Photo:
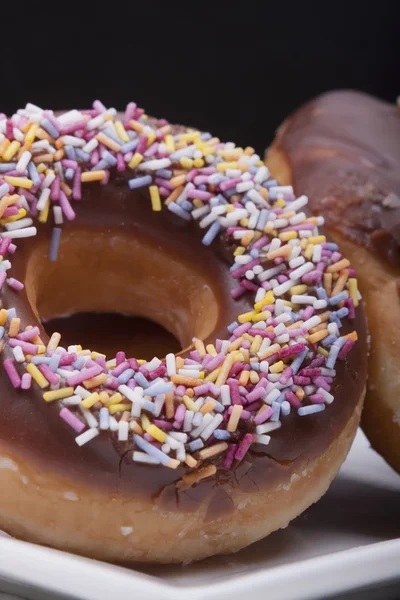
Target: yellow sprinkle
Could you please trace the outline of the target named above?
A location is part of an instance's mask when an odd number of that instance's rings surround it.
[[[147,361],[144,359],[137,359],[137,363],[138,361],[139,365],[142,365],[146,363]]]
[[[239,385],[245,387],[248,383],[250,376],[250,372],[246,370],[243,370],[241,373],[238,381]]]
[[[22,208],[20,208],[17,215],[15,215],[5,218],[1,220],[1,224],[4,225],[7,223],[15,222],[26,216],[26,210]]]
[[[57,332],[54,332],[51,337],[48,344],[47,349],[48,353],[49,352],[55,351],[58,346],[61,339],[61,334]]]
[[[105,359],[106,357],[106,355],[95,351],[92,351],[91,354],[91,359],[94,360],[100,357]]]
[[[235,161],[231,161],[233,162],[222,162],[217,164],[217,170],[221,172],[223,172],[227,170],[228,169],[237,169],[238,167],[238,163]]]
[[[255,315],[252,319],[253,322],[257,322],[266,320],[267,319],[271,316],[271,313],[268,311],[264,311]]]
[[[329,355],[329,352],[325,349],[320,346],[319,345],[317,352],[326,357],[330,356]]]
[[[102,144],[115,152],[119,152],[121,148],[121,145],[116,142],[111,138],[102,132],[99,132],[95,137]]]
[[[161,211],[162,206],[161,203],[158,186],[154,185],[153,185],[149,187],[150,195],[152,206],[153,211]]]
[[[166,135],[165,138],[165,142],[166,148],[169,153],[173,153],[175,150],[175,146],[174,139],[172,135]]]
[[[284,245],[277,249],[273,251],[267,253],[267,256],[266,254],[268,260],[272,260],[276,258],[284,256],[287,257],[291,254],[293,248],[291,245],[287,244],[288,245]]]
[[[92,389],[101,385],[105,383],[108,377],[106,373],[102,373],[88,380],[83,381],[83,384],[86,389]]]
[[[104,170],[96,170],[98,171],[83,172],[81,175],[81,182],[85,182],[98,181],[103,179],[106,175],[106,171]]]
[[[72,387],[64,387],[66,388],[61,388],[57,390],[45,392],[43,395],[44,401],[48,402],[65,398],[72,396],[74,392],[74,388]]]
[[[286,203],[284,199],[280,198],[274,203],[273,208],[284,208],[286,205]]]
[[[313,255],[314,245],[312,244],[308,244],[306,249],[305,250],[304,254],[307,259],[307,260],[311,260],[311,259]]]
[[[204,344],[200,339],[197,339],[194,341],[194,345],[195,349],[199,354],[201,358],[204,358],[206,354],[206,350]]]
[[[131,404],[116,404],[109,407],[109,411],[110,415],[113,415],[118,412],[129,411],[131,410]]]
[[[256,335],[254,338],[254,340],[251,345],[250,350],[252,352],[257,353],[259,350],[263,339],[260,335]]]
[[[200,137],[200,132],[198,131],[193,131],[195,132],[190,132],[182,134],[181,133],[178,137],[179,141],[185,141],[192,142],[196,140],[196,139]]]
[[[218,377],[221,370],[221,367],[218,367],[213,371],[206,377],[204,377],[204,381],[206,382],[210,382],[214,383]]]
[[[166,433],[153,424],[152,424],[147,428],[146,432],[150,435],[155,439],[161,443],[165,443],[167,438],[167,437]]]
[[[202,168],[204,165],[205,164],[203,159],[199,158],[198,158],[194,160],[193,165],[196,168]]]
[[[118,392],[116,392],[107,399],[107,401],[106,406],[110,406],[116,404],[120,404],[122,401],[122,395]]]
[[[18,335],[20,326],[20,318],[11,318],[10,326],[8,332],[8,336],[11,337],[15,337]]]
[[[350,298],[351,297],[352,299],[355,307],[359,306],[358,291],[358,286],[357,279],[351,277],[348,281]]]
[[[39,212],[38,221],[41,223],[46,223],[48,219],[50,204],[50,198],[48,198],[46,202],[45,207]]]
[[[253,370],[251,371],[250,372],[250,381],[252,384],[256,384],[259,382],[260,378],[257,372]]]
[[[179,175],[172,178],[171,177],[170,184],[174,187],[178,187],[186,183],[186,179],[185,175]]]
[[[207,354],[208,353],[214,355],[212,356],[217,356],[218,353],[217,352],[214,345],[212,344],[208,344],[206,347]]]
[[[319,244],[326,242],[326,237],[322,235],[318,236],[312,236],[305,239],[308,239],[308,243],[316,245]]]
[[[272,355],[280,351],[281,348],[279,344],[273,344],[267,348],[261,353],[258,354],[260,360],[263,360]]]
[[[185,461],[186,465],[193,469],[194,468],[197,466],[198,461],[195,460],[191,455],[186,453]]]
[[[46,346],[42,344],[38,344],[38,354],[42,354],[46,353]]]
[[[243,406],[237,404],[233,406],[231,415],[230,416],[227,426],[227,431],[232,433],[236,431],[243,409]]]
[[[6,162],[11,161],[12,159],[18,151],[21,145],[19,141],[13,140],[3,154],[2,157]]]
[[[308,286],[303,284],[299,284],[301,285],[294,286],[291,288],[290,289],[290,294],[293,295],[300,295],[306,293],[308,290]]]
[[[133,169],[137,167],[142,161],[143,159],[143,155],[139,153],[135,153],[131,159],[128,164],[129,168]]]
[[[4,180],[9,184],[16,187],[20,187],[24,189],[29,189],[33,186],[33,181],[29,179],[22,177],[8,176],[4,176]]]
[[[241,246],[238,246],[235,251],[234,254],[234,256],[238,256],[243,254],[245,251],[245,247]]]
[[[272,373],[277,373],[282,372],[284,368],[284,364],[283,361],[278,361],[278,362],[274,364],[269,367],[269,371]]]
[[[221,367],[221,370],[216,381],[216,385],[219,387],[225,383],[234,362],[234,357],[232,354],[228,354],[230,355],[227,355]]]
[[[132,129],[140,133],[142,133],[143,129],[143,124],[133,119],[129,121],[129,124]]]
[[[99,394],[97,392],[93,392],[86,398],[82,400],[81,405],[84,408],[90,409],[91,408],[100,400]]]
[[[184,395],[182,399],[187,409],[192,411],[195,412],[199,412],[199,408],[195,405],[194,401],[187,395]]]
[[[114,125],[117,133],[119,137],[123,142],[127,143],[131,140],[130,139],[121,121],[115,121]]]
[[[281,232],[283,233],[279,234],[279,238],[283,241],[287,241],[298,238],[297,237],[297,232],[295,231],[290,231],[286,232]]]
[[[243,324],[244,323],[252,321],[252,320],[256,313],[253,311],[249,311],[251,312],[242,313],[242,314],[238,316],[238,321]]]
[[[7,314],[8,314],[6,309],[2,308],[0,311],[0,326],[4,326],[7,320]]]
[[[31,375],[34,380],[39,386],[41,389],[45,388],[49,386],[49,382],[43,375],[35,365],[31,363],[31,364],[27,365],[26,369]]]
[[[37,131],[39,128],[39,123],[32,123],[25,137],[25,141],[28,142],[33,142],[36,136]]]
[[[219,443],[203,449],[198,452],[198,455],[201,460],[205,460],[223,452],[228,448],[228,444],[225,442],[221,442]]]
[[[187,169],[191,169],[193,166],[193,160],[188,157],[182,157],[180,160],[180,164],[181,164],[183,168]]]
[[[243,341],[243,337],[241,336],[229,344],[229,351],[231,352],[239,349]]]
[[[270,305],[275,303],[275,299],[274,295],[272,291],[268,291],[262,300],[254,305],[255,310],[258,311],[264,306]]]

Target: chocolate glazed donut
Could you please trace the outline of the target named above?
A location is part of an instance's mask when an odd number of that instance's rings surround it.
[[[278,187],[252,149],[241,150],[193,130],[172,128],[164,121],[150,120],[132,103],[121,118],[97,102],[91,111],[71,111],[60,117],[29,105],[12,118],[17,134],[10,133],[9,120],[0,120],[7,143],[1,149],[2,232],[3,273],[10,268],[8,280],[2,279],[3,344],[0,375],[0,527],[14,536],[105,560],[179,562],[237,550],[285,525],[324,493],[348,452],[359,422],[366,376],[366,328],[362,308],[341,271],[349,264],[317,230],[322,221],[301,215],[307,199],[295,200],[290,189]],[[63,349],[57,336],[47,337],[40,319],[86,311],[118,312],[150,317],[176,335],[183,349],[179,356],[145,362],[118,353],[115,359],[76,347]],[[19,229],[14,224],[28,212],[37,226],[34,237],[24,237],[32,222]],[[335,299],[323,291],[322,274],[324,269],[331,287],[342,286]],[[50,197],[42,200],[47,176],[52,180]],[[58,247],[53,218],[58,225],[65,215]],[[297,267],[286,265],[293,251]],[[309,276],[303,265],[312,265],[314,270]],[[357,350],[348,351],[358,336]]]
[[[311,208],[316,212],[324,212],[328,232],[337,241],[356,269],[366,303],[371,343],[368,371],[368,388],[362,419],[363,428],[373,446],[396,469],[400,471],[400,386],[398,378],[400,349],[396,328],[400,320],[398,289],[400,261],[400,111],[395,106],[358,92],[343,91],[324,94],[301,108],[284,122],[266,156],[267,163],[273,174],[309,196]]]

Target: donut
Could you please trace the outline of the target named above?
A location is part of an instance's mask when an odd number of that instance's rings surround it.
[[[252,147],[240,148],[203,132],[152,118],[132,102],[122,115],[95,100],[91,109],[58,113],[29,104],[10,118],[0,115],[1,310],[0,529],[22,539],[113,562],[185,562],[240,549],[289,523],[325,492],[347,454],[359,422],[366,381],[366,327],[354,270],[335,244],[322,234],[323,217],[306,216],[307,196],[295,197],[290,186],[279,186]],[[177,336],[183,351],[149,360],[128,355],[121,349],[113,357],[77,344],[64,348],[58,332],[47,334],[41,320],[82,312],[112,312],[149,317]]]
[[[395,331],[400,319],[398,288],[400,269],[400,174],[400,112],[395,106],[359,92],[344,91],[328,93],[318,97],[297,111],[283,123],[267,155],[267,162],[273,174],[286,184],[291,184],[308,195],[312,211],[324,211],[327,230],[351,260],[359,279],[366,303],[371,345],[368,367],[368,385],[362,420],[362,426],[372,445],[396,471],[400,471],[400,384],[396,375],[399,369],[400,346]]]

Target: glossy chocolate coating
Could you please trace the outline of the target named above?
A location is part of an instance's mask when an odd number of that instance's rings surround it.
[[[54,403],[46,404],[36,384],[28,391],[14,390],[4,370],[0,370],[1,401],[4,407],[0,421],[0,439],[5,448],[50,473],[54,472],[91,486],[99,486],[111,494],[151,498],[165,509],[196,510],[202,500],[208,498],[208,519],[232,509],[230,490],[237,487],[246,493],[286,481],[292,473],[325,450],[346,424],[359,399],[365,384],[366,362],[365,324],[362,310],[358,310],[355,324],[361,339],[355,351],[351,352],[347,360],[337,363],[338,375],[333,387],[335,402],[321,413],[301,418],[293,413],[285,419],[284,427],[274,433],[269,446],[253,445],[243,461],[229,471],[221,467],[214,476],[187,490],[179,490],[175,484],[185,472],[185,468],[171,469],[134,463],[131,458],[132,444],[119,444],[105,431],[87,445],[77,447],[74,431],[58,417],[59,407]],[[202,231],[194,224],[187,224],[165,209],[160,213],[152,213],[148,191],[130,191],[126,184],[127,175],[114,175],[109,185],[85,184],[83,201],[73,203],[77,216],[76,220],[63,226],[58,265],[49,262],[46,254],[51,234],[51,225],[38,225],[38,235],[34,238],[18,241],[18,248],[12,259],[12,275],[24,281],[35,277],[35,273],[27,273],[28,257],[35,247],[44,248],[41,259],[53,275],[67,266],[69,255],[63,251],[63,244],[71,232],[79,232],[82,240],[95,236],[103,236],[105,240],[122,231],[134,236],[143,236],[172,256],[176,256],[204,273],[214,289],[220,316],[208,340],[214,342],[217,337],[226,337],[226,326],[250,306],[252,298],[249,294],[236,301],[231,300],[229,292],[235,284],[229,273],[229,254],[220,239],[210,249],[201,244]],[[3,297],[4,307],[15,306],[22,320],[21,326],[40,324],[30,306],[25,290],[18,294],[5,287]],[[49,275],[48,294],[57,292]],[[10,355],[10,348],[5,348],[3,359]],[[42,327],[43,341],[48,339]],[[219,467],[222,459],[216,458]]]
[[[274,148],[286,154],[292,174],[294,188],[309,196],[312,210],[324,215],[328,227],[336,230],[349,239],[378,253],[387,261],[396,266],[400,265],[400,174],[398,166],[400,159],[400,111],[398,107],[358,92],[345,91],[328,93],[318,97],[298,110],[283,123],[274,142]]]

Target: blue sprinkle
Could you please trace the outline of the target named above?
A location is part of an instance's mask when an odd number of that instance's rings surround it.
[[[155,172],[155,174],[158,178],[159,177],[166,179],[171,179],[172,177],[172,171],[167,169],[160,169]]]
[[[69,180],[71,180],[74,176],[74,169],[70,168],[67,168],[65,172],[65,178]]]
[[[255,248],[250,251],[250,255],[251,255],[253,259],[257,259],[259,256],[259,250]]]
[[[227,328],[228,332],[232,334],[235,329],[239,326],[238,322],[235,321],[233,322],[227,326]]]
[[[328,357],[326,360],[326,367],[332,369],[334,368],[340,348],[336,343],[335,344],[331,346]]]
[[[267,209],[262,209],[260,212],[257,222],[256,227],[257,230],[262,231],[264,228],[268,220],[269,212]]]
[[[251,369],[257,372],[261,371],[260,370],[260,366],[259,363],[250,363]]]
[[[89,162],[90,158],[90,154],[86,152],[85,152],[80,148],[75,148],[76,157],[80,160],[85,162]]]
[[[212,134],[209,132],[205,132],[200,136],[200,140],[205,141],[207,141],[213,138]]]
[[[41,181],[35,165],[32,161],[28,164],[28,173],[30,178],[33,182],[34,185],[40,185]]]
[[[272,405],[273,412],[270,418],[270,421],[275,422],[279,420],[281,408],[281,404],[278,402],[273,402]]]
[[[313,404],[315,405],[304,406],[298,409],[298,412],[297,410],[299,416],[304,416],[316,413],[321,412],[326,409],[324,404]]]
[[[121,384],[125,384],[133,377],[135,373],[134,370],[129,368],[130,369],[127,369],[117,377],[117,379]]]
[[[111,128],[104,128],[102,132],[115,142],[120,145],[121,144],[121,140],[114,132]]]
[[[5,331],[5,328],[2,326],[0,326],[0,339],[2,339],[4,335]]]
[[[57,354],[54,353],[51,357],[49,364],[49,368],[54,372],[56,372],[59,366],[59,363],[61,359],[61,355]],[[84,357],[79,357],[82,358]]]
[[[85,360],[83,356],[79,357],[78,358],[75,362],[74,362],[72,366],[76,369],[81,370],[85,362]]]
[[[187,221],[191,221],[191,215],[175,202],[171,202],[168,206],[168,209],[175,214]]]
[[[220,413],[224,412],[225,408],[221,403],[216,400],[214,400],[215,404],[215,408],[213,409],[217,412]]]
[[[8,184],[6,183],[2,183],[4,184],[0,185],[0,198],[1,198],[6,194],[9,192],[10,188]]]
[[[279,185],[276,179],[270,179],[266,181],[261,185],[267,189],[271,188],[269,187],[274,187]]]
[[[328,301],[328,296],[324,288],[322,287],[320,287],[316,290],[318,298],[323,300]]]
[[[234,272],[236,270],[244,266],[244,265],[238,263],[234,263],[230,268],[230,272]]]
[[[332,251],[337,251],[339,248],[337,244],[330,242],[328,243],[326,243],[326,249]]]
[[[349,309],[347,307],[343,307],[336,311],[336,315],[338,319],[341,319],[347,317],[349,313]]]
[[[92,166],[91,171],[94,171],[104,169],[108,167],[108,164],[107,160],[103,159],[101,159],[96,165]]]
[[[308,348],[301,353],[296,356],[291,365],[294,374],[296,374],[297,373],[306,356],[308,352]]]
[[[8,308],[7,311],[7,318],[8,322],[12,322],[10,321],[14,318],[16,318],[16,309],[14,308]]]
[[[40,123],[41,127],[47,131],[47,133],[54,138],[58,138],[59,136],[59,132],[55,126],[47,119],[43,119]]]
[[[66,153],[68,159],[72,160],[76,160],[76,155],[74,147],[70,145],[66,145],[64,149]],[[30,166],[33,163],[29,163]]]
[[[218,234],[221,228],[220,222],[216,221],[209,227],[209,228],[202,240],[202,243],[207,246],[211,245],[211,244],[214,240]]]
[[[167,465],[170,461],[170,457],[160,450],[155,446],[148,442],[138,435],[134,435],[134,441],[137,446],[142,450],[151,456],[155,458],[164,465]]]
[[[115,156],[114,156],[107,150],[103,152],[102,159],[105,160],[106,160],[107,164],[112,167],[116,165],[117,164],[117,160]]]
[[[334,296],[332,296],[329,300],[329,304],[331,305],[335,305],[340,303],[348,298],[348,293],[347,291],[343,291],[338,294]]]
[[[6,173],[9,171],[11,171],[15,170],[16,163],[3,163],[1,164],[0,165],[0,173]]]
[[[138,372],[136,374],[135,372],[134,378],[137,384],[141,387],[145,389],[150,385],[148,381],[142,373]]]
[[[128,130],[127,133],[130,140],[135,140],[133,139],[138,138],[138,135],[136,131],[134,130]]]
[[[337,340],[337,336],[334,335],[334,334],[330,334],[332,335],[329,335],[325,338],[322,340],[321,345],[324,347],[326,347],[332,344]]]
[[[156,407],[154,403],[148,400],[143,400],[143,409],[148,411],[154,413],[156,409]]]
[[[237,193],[235,188],[231,189],[229,189],[225,191],[224,192],[224,196],[228,198],[229,198]]]
[[[199,438],[193,441],[188,444],[190,451],[193,452],[201,449],[205,446],[204,445],[203,441]]]
[[[179,203],[180,207],[186,211],[191,212],[193,209],[194,208],[192,204],[187,200],[184,200]]]
[[[139,142],[139,140],[137,139],[135,139],[131,141],[126,143],[121,146],[121,151],[124,155],[125,154],[134,150],[137,146]]]
[[[52,235],[49,252],[48,258],[50,262],[57,262],[60,241],[62,229],[58,227],[54,227],[52,230]]]
[[[139,188],[145,186],[151,185],[152,181],[152,177],[149,175],[145,175],[147,176],[137,177],[132,179],[128,181],[128,185],[130,189],[134,189]]]
[[[291,410],[291,406],[289,402],[285,400],[281,405],[281,414],[284,416],[286,416],[290,414]]]
[[[40,356],[32,356],[31,361],[34,364],[49,364],[51,359],[50,357]]]
[[[194,414],[194,416],[192,422],[193,427],[197,427],[202,423],[203,419],[203,415],[199,412],[198,412]]]
[[[165,394],[169,392],[173,391],[173,387],[174,387],[172,383],[160,383],[154,384],[154,382],[151,386],[146,388],[146,391],[145,395],[149,396],[154,397],[160,394]]]
[[[227,440],[231,438],[231,433],[225,430],[222,430],[218,429],[214,431],[214,435],[215,439],[222,440]]]

